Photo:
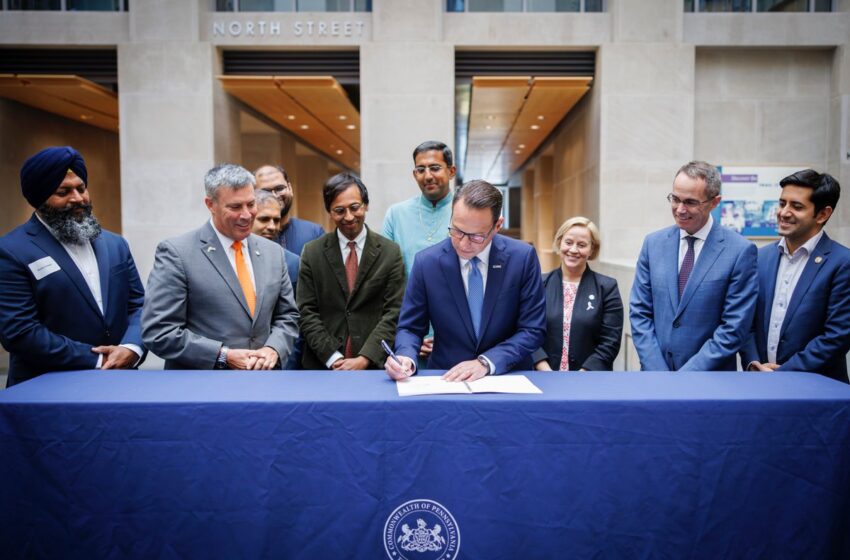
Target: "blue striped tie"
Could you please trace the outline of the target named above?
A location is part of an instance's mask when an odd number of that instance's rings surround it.
[[[477,264],[481,262],[477,255],[470,260],[470,269],[468,277],[468,304],[476,337],[480,339],[480,331],[481,317],[483,305],[483,279]]]

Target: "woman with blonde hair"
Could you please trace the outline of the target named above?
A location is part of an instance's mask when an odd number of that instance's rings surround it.
[[[543,346],[532,355],[537,370],[550,371],[582,370],[587,371],[611,370],[620,348],[623,323],[623,305],[615,279],[592,271],[586,262],[597,257],[601,246],[599,230],[591,220],[583,217],[574,217],[565,221],[557,231],[552,247],[562,258],[558,268],[546,274],[543,279],[546,302],[546,335]]]

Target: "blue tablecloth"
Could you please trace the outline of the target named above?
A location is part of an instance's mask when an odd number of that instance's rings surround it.
[[[850,386],[814,374],[652,373],[527,374],[544,394],[401,397],[382,372],[146,372],[76,372],[44,375],[0,393],[0,553],[5,558],[391,558],[395,559],[670,558],[850,558]]]

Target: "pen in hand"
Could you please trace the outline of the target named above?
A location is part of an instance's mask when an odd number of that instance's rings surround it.
[[[408,369],[406,365],[404,365],[397,355],[396,355],[385,341],[381,340],[380,342],[382,347],[389,357],[393,359],[398,365],[402,369],[402,373],[408,374]]]

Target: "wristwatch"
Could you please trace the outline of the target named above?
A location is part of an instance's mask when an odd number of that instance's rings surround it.
[[[489,375],[492,373],[490,363],[483,355],[477,356],[477,360],[485,367],[486,371],[485,375]]]
[[[215,369],[228,369],[227,360],[227,356],[229,349],[227,346],[222,345],[222,346],[217,356],[215,364]]]

